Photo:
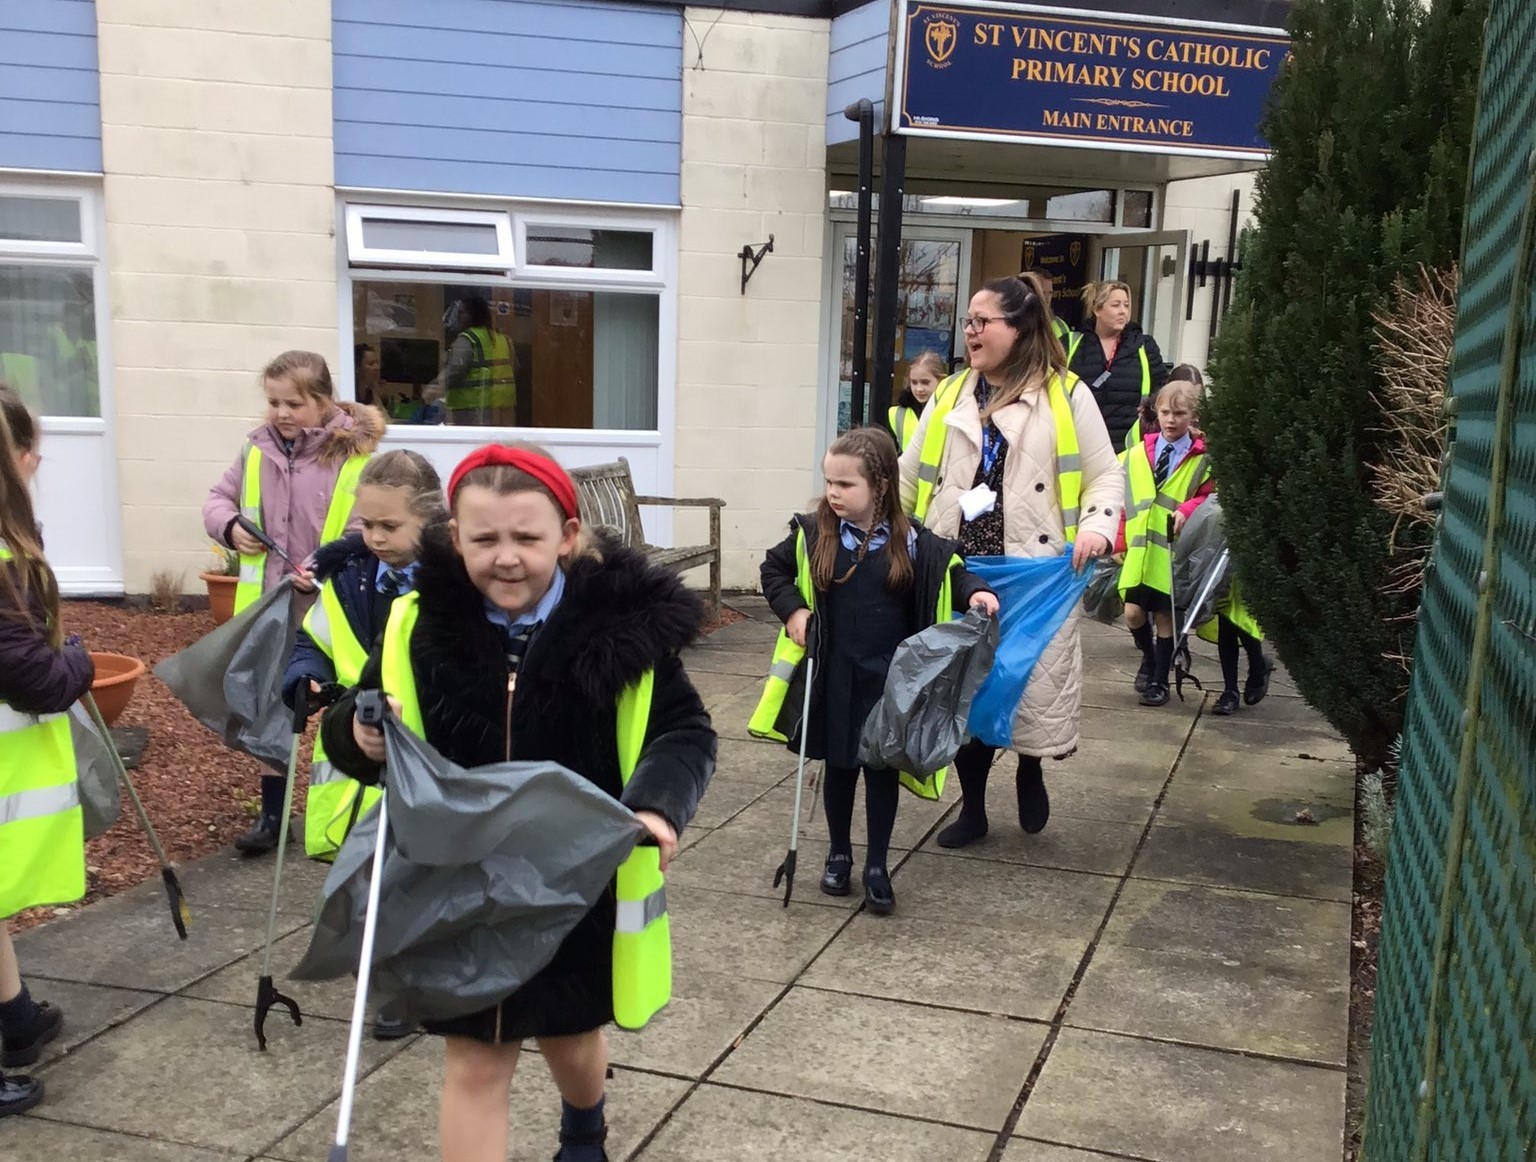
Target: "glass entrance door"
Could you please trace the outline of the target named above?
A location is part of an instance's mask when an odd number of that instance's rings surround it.
[[[1101,279],[1118,279],[1129,284],[1134,291],[1133,318],[1155,340],[1168,363],[1178,363],[1183,321],[1189,242],[1188,231],[1163,231],[1130,233],[1099,236],[1093,240],[1096,253],[1090,260],[1090,269],[1096,269]]]
[[[936,350],[948,365],[959,352],[959,317],[963,313],[970,276],[971,231],[914,228],[903,231],[897,293],[897,320],[893,398],[904,389],[908,365],[926,350]],[[868,396],[866,391],[866,416],[855,419],[851,410],[857,231],[854,223],[835,223],[833,253],[843,256],[831,300],[836,306],[832,326],[833,339],[828,379],[837,389],[827,393],[827,431],[839,435],[857,422],[884,423],[884,417],[867,416]],[[871,313],[866,375],[872,378],[874,321]],[[873,282],[874,254],[878,244],[872,241],[871,278]]]

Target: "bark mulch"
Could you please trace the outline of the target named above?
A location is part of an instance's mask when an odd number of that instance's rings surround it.
[[[215,734],[196,722],[151,672],[139,679],[129,705],[115,725],[148,728],[148,745],[131,777],[170,860],[176,865],[193,861],[225,848],[250,825],[258,806],[261,765],[244,755],[226,749]],[[206,610],[161,615],[123,602],[64,601],[62,615],[65,632],[79,634],[89,649],[138,657],[151,667],[214,629],[213,617]],[[30,909],[11,920],[12,931],[27,928],[132,887],[158,874],[158,866],[126,797],[119,822],[87,844],[87,895],[75,905]],[[304,748],[294,802],[302,804],[306,782],[308,746]],[[738,612],[725,607],[721,620],[705,627],[706,633],[743,618]]]

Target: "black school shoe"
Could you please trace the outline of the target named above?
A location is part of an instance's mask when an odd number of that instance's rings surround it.
[[[0,1117],[23,1113],[39,1104],[43,1097],[44,1090],[42,1080],[28,1076],[13,1074],[8,1076],[0,1074]]]
[[[384,1042],[400,1040],[412,1035],[416,1030],[414,1023],[381,1012],[375,1016],[372,1029],[373,1040]]]
[[[47,1002],[36,1002],[34,1020],[25,1028],[5,1031],[0,1035],[3,1051],[0,1055],[0,1068],[17,1068],[34,1064],[40,1057],[44,1046],[58,1036],[63,1024],[63,1015],[61,1010]]]
[[[1268,694],[1272,675],[1276,664],[1266,655],[1262,655],[1262,667],[1251,666],[1244,688],[1244,702],[1250,706],[1255,705],[1264,699]]]
[[[1155,672],[1155,659],[1143,653],[1143,659],[1134,680],[1134,688],[1138,694],[1145,692],[1152,683]]]
[[[1154,682],[1149,684],[1139,699],[1139,705],[1150,707],[1158,707],[1168,704],[1170,697],[1169,688],[1165,685]]]
[[[561,1146],[553,1158],[553,1162],[568,1162],[575,1159],[601,1159],[601,1162],[610,1162],[604,1146],[607,1133],[606,1124],[599,1134],[590,1136],[581,1136],[569,1135],[562,1130],[560,1137]]]
[[[1217,716],[1229,716],[1236,712],[1239,706],[1239,698],[1236,690],[1225,690],[1218,698],[1213,708],[1212,713]]]
[[[834,854],[828,857],[825,869],[820,881],[820,889],[823,894],[840,897],[850,895],[852,855]]]
[[[267,854],[275,850],[279,840],[279,820],[274,816],[263,815],[258,818],[252,828],[238,837],[234,842],[235,848],[240,852],[251,855]]]
[[[865,868],[863,877],[866,909],[874,915],[891,915],[895,908],[894,892],[887,869],[883,867]]]

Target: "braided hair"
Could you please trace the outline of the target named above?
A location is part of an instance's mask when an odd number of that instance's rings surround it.
[[[874,502],[873,524],[887,523],[890,530],[887,590],[902,593],[914,583],[912,561],[906,549],[913,526],[901,507],[899,488],[899,468],[895,445],[889,432],[880,427],[865,426],[851,429],[832,444],[826,454],[849,456],[859,461],[860,474],[870,486]],[[864,560],[868,542],[860,542],[853,566],[841,577],[833,577],[840,538],[840,521],[823,494],[816,508],[816,542],[811,555],[810,568],[814,587],[821,592],[846,581]]]

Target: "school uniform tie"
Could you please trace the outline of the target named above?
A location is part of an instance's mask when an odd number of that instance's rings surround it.
[[[391,600],[397,597],[408,589],[408,578],[400,571],[392,568],[386,570],[379,582],[377,590],[381,597]]]
[[[1173,444],[1165,442],[1158,456],[1154,471],[1155,483],[1160,487],[1166,480],[1169,474],[1169,469],[1173,448]]]
[[[502,632],[506,655],[511,669],[515,672],[527,651],[530,640],[543,623],[539,622],[510,626],[502,626]]]

